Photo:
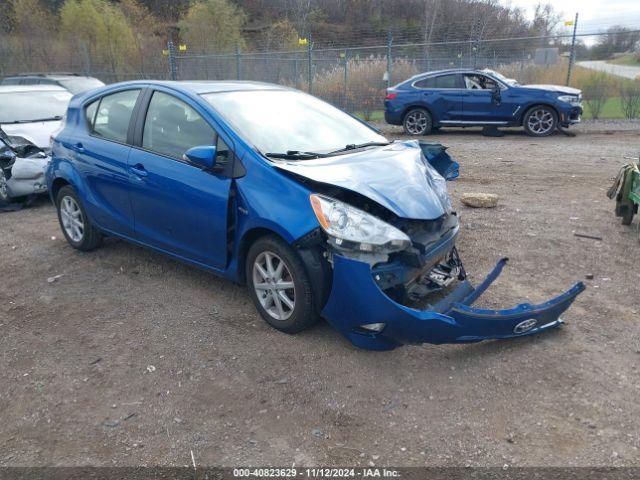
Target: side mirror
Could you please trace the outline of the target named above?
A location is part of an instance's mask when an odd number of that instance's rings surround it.
[[[215,167],[216,161],[216,146],[197,146],[191,148],[184,153],[183,159],[193,165],[203,169],[204,170],[211,170]]]

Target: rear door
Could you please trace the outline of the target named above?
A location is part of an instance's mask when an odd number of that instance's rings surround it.
[[[124,90],[109,94],[97,99],[85,107],[84,112],[87,128],[79,127],[74,137],[74,143],[69,146],[74,152],[77,160],[75,164],[88,186],[88,193],[86,201],[90,216],[99,226],[112,232],[131,237],[133,233],[133,216],[128,193],[129,183],[127,162],[131,149],[132,131],[130,125],[134,110],[140,96],[141,88]]]
[[[174,92],[156,90],[149,92],[148,106],[140,112],[141,117],[137,127],[135,145],[129,160],[129,187],[131,204],[135,220],[135,234],[140,241],[186,259],[211,267],[221,269],[225,267],[227,259],[227,215],[231,179],[222,172],[216,173],[204,170],[189,163],[182,156],[189,148],[204,145],[218,145],[217,164],[226,163],[232,155],[229,139],[222,138],[205,118],[206,113],[188,97]]]
[[[419,100],[427,105],[435,117],[436,122],[443,121],[451,121],[460,120],[463,114],[463,97],[467,92],[462,86],[462,80],[460,75],[455,73],[430,76],[416,81],[412,84],[416,90]]]

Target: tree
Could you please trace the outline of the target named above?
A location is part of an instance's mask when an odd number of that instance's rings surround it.
[[[257,46],[262,47],[266,50],[288,50],[297,48],[299,35],[292,23],[285,19],[273,23],[265,32],[262,45]]]
[[[538,3],[535,8],[534,13],[534,17],[531,26],[531,30],[534,35],[544,37],[548,37],[554,34],[555,29],[560,21],[560,15],[555,10],[551,3],[541,4],[543,3]],[[544,38],[540,40],[544,46],[545,40]]]
[[[51,12],[43,7],[39,0],[11,0],[9,4],[10,10],[9,27],[14,45],[14,61],[20,71],[46,70],[50,64],[51,43],[55,33],[53,28],[55,24],[54,17]]]
[[[637,118],[640,116],[640,80],[623,80],[620,85],[620,103],[625,116],[630,119]]]
[[[589,110],[593,119],[598,119],[607,100],[612,96],[612,92],[614,89],[611,83],[609,75],[603,72],[594,72],[586,80],[582,88],[586,104],[589,108]]]
[[[155,71],[161,68],[159,61],[165,63],[157,53],[162,51],[164,47],[164,39],[160,37],[159,33],[162,29],[156,17],[144,6],[136,0],[121,0],[119,6],[122,12],[134,30],[133,39],[134,40],[133,49],[136,55],[131,59],[131,63],[142,78],[147,78],[150,73],[149,69]]]
[[[134,48],[135,40],[133,29],[120,9],[105,0],[67,0],[62,7],[60,13],[60,28],[62,36],[73,51],[80,52],[85,57],[85,70],[90,70],[97,62],[97,67],[110,71],[114,80],[120,79],[122,73],[130,70],[128,61]],[[90,58],[90,64],[86,65]]]
[[[640,33],[636,31],[618,25],[610,27],[603,35],[599,36],[598,43],[591,50],[592,57],[600,59],[608,59],[615,53],[621,53],[634,50],[640,41]]]
[[[178,24],[180,31],[181,37],[192,51],[207,54],[230,52],[238,45],[243,46],[244,42],[241,34],[241,30],[246,20],[246,15],[243,10],[226,0],[199,0],[191,5],[187,12]]]

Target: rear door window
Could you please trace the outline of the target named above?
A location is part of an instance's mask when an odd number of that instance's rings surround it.
[[[94,121],[90,124],[92,133],[100,137],[122,143],[126,143],[127,139],[127,134],[133,110],[140,92],[140,89],[119,92],[102,97],[98,106]],[[88,110],[92,107],[92,103],[87,109]]]
[[[459,88],[456,74],[449,74],[445,75],[441,75],[432,77],[425,78],[414,83],[415,87],[423,89],[429,89],[433,88],[440,89],[454,89]]]

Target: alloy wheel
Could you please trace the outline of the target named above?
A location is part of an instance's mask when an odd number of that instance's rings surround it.
[[[554,118],[552,113],[548,109],[541,108],[533,111],[529,116],[527,120],[527,124],[530,130],[536,134],[541,135],[548,134],[554,125]]]
[[[415,110],[417,111],[410,112],[405,119],[405,126],[407,131],[411,134],[415,135],[419,135],[423,134],[426,128],[427,124],[427,118],[425,113],[419,110]]]
[[[72,241],[77,243],[82,241],[84,235],[85,227],[82,212],[75,199],[70,196],[64,196],[60,205],[60,214],[63,228],[68,236]]]
[[[280,321],[287,320],[292,314],[295,307],[295,286],[289,269],[281,257],[270,251],[264,251],[256,257],[253,267],[253,286],[257,297],[264,310],[273,318]]]

